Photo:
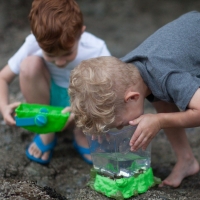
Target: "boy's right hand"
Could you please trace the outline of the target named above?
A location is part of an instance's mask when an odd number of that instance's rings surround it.
[[[1,109],[2,115],[4,120],[7,125],[12,125],[10,126],[16,125],[16,123],[14,119],[15,109],[16,108],[22,103],[20,102],[14,102],[14,103],[4,106],[2,110]]]

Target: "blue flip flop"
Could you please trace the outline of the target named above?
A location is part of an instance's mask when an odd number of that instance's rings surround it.
[[[50,161],[52,157],[54,147],[55,147],[57,142],[57,138],[55,137],[53,141],[50,144],[44,145],[39,135],[36,135],[33,140],[42,153],[44,153],[48,151],[50,151],[49,158],[47,160],[43,160],[40,158],[36,158],[29,153],[28,150],[28,149],[30,145],[28,147],[26,150],[26,156],[31,160],[40,164],[49,164]]]
[[[90,149],[89,148],[85,148],[81,146],[80,147],[74,139],[73,144],[73,145],[76,150],[81,156],[85,162],[91,165],[93,164],[93,162],[85,157],[84,154],[90,154]]]

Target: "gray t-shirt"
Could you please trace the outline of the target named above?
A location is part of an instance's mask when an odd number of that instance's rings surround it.
[[[194,11],[185,14],[164,26],[158,30],[135,49],[121,59],[123,62],[132,63],[138,68],[144,81],[152,92],[153,96],[158,99],[169,102],[174,102],[179,108],[183,110],[187,109],[187,106],[194,94],[200,85],[200,12]]]

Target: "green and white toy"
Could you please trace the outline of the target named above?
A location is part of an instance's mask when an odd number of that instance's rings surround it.
[[[159,178],[154,177],[153,172],[151,166],[151,144],[144,150],[140,149],[134,152],[130,151],[130,140],[135,131],[137,127],[135,126],[126,126],[119,130],[114,128],[109,130],[105,133],[103,133],[97,137],[94,137],[90,135],[87,135],[89,145],[93,163],[93,168],[91,171],[91,178],[88,184],[91,188],[98,192],[103,194],[108,197],[118,200],[128,199],[133,196],[144,193],[150,188],[161,182]]]
[[[21,103],[15,110],[16,115],[15,118],[16,122],[16,126],[18,126],[35,133],[40,134],[48,133],[53,132],[58,132],[62,130],[67,122],[70,115],[70,112],[64,113],[60,112],[64,109],[61,107],[49,106],[47,105],[35,104]]]

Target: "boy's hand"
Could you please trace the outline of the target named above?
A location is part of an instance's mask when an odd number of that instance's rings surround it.
[[[160,129],[160,125],[158,117],[158,115],[154,114],[144,114],[146,115],[142,115],[138,118],[129,122],[130,125],[138,125],[130,141],[131,150],[134,151],[139,150],[137,149],[141,148],[144,150],[145,150],[151,141],[159,131]]]
[[[69,126],[70,124],[74,122],[74,114],[72,113],[70,113],[70,115],[66,124],[65,123],[65,128],[64,126],[63,130]],[[67,107],[63,109],[62,112],[63,113],[71,112],[71,107]]]
[[[103,143],[103,136],[101,135],[92,135],[91,138],[92,136],[92,140],[97,140],[99,144]],[[110,135],[107,133],[105,133],[105,138],[108,143],[110,140]]]
[[[22,103],[20,102],[17,102],[10,104],[6,106],[4,106],[3,110],[2,108],[2,112],[3,118],[4,120],[7,125],[12,125],[10,126],[16,125],[16,123],[14,119],[14,116],[15,112],[14,114],[15,108],[16,108]]]

